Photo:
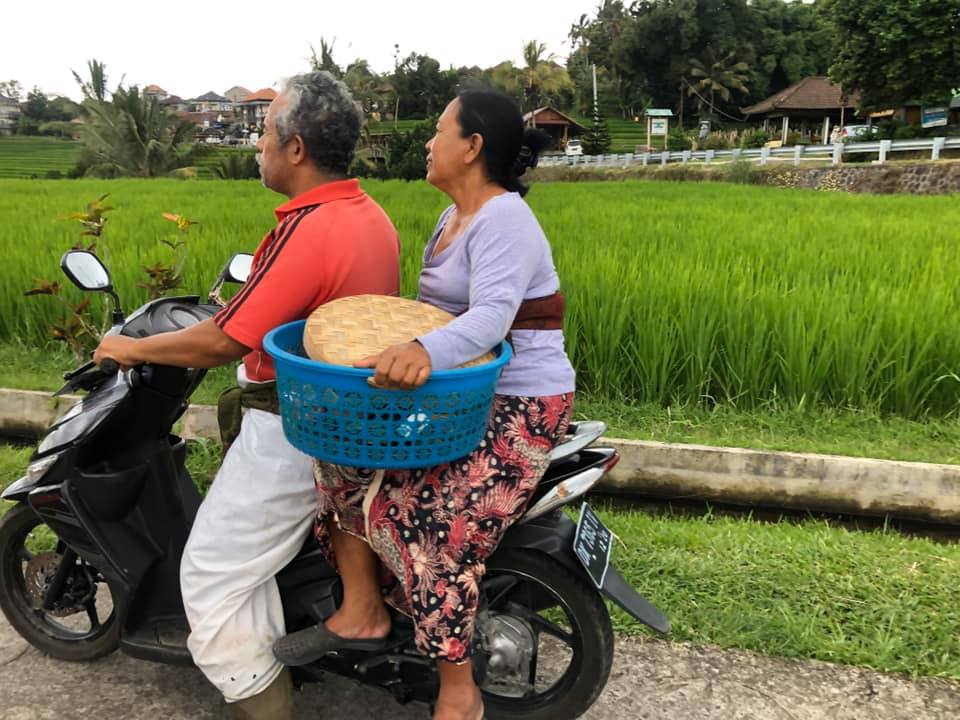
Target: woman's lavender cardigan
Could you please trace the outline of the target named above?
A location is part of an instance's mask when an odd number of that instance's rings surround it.
[[[547,296],[559,290],[559,281],[553,262],[550,246],[533,212],[517,193],[504,193],[486,202],[466,229],[438,256],[432,257],[442,229],[453,210],[452,206],[443,213],[425,250],[419,285],[419,299],[457,315],[456,319],[446,326],[417,338],[429,354],[434,369],[448,369],[475,358],[491,349],[506,336],[522,300]],[[504,370],[496,389],[497,394],[525,396],[546,396],[572,392],[575,385],[575,373],[565,353],[563,335],[561,330],[516,330],[511,333],[515,355]]]

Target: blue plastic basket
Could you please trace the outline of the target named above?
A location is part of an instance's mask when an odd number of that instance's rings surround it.
[[[263,347],[274,360],[284,433],[291,444],[303,452],[328,462],[357,467],[395,469],[438,465],[467,455],[479,445],[487,425],[499,374],[512,355],[511,345],[503,341],[496,350],[496,359],[489,363],[468,368],[434,371],[424,385],[413,391],[376,389],[366,382],[374,371],[319,362],[307,358],[302,343],[305,321],[297,321],[280,326],[266,334]]]

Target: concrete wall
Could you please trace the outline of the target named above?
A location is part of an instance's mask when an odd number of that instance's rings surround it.
[[[623,459],[604,480],[604,490],[669,499],[701,499],[734,504],[881,516],[886,515],[960,525],[960,466],[878,460],[821,455],[635,441],[606,438],[602,442],[616,447]],[[0,434],[36,437],[77,400],[76,396],[52,400],[48,393],[0,389]],[[180,435],[189,439],[218,439],[215,407],[191,406],[181,422]]]

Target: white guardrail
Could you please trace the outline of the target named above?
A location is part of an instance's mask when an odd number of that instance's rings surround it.
[[[885,140],[856,143],[852,142],[829,145],[804,145],[725,150],[655,152],[577,156],[549,155],[541,157],[538,164],[542,167],[571,166],[590,166],[623,167],[634,165],[665,165],[671,162],[685,163],[698,161],[707,164],[715,161],[726,162],[745,160],[765,165],[771,162],[791,162],[798,167],[804,160],[822,160],[828,157],[833,165],[839,164],[843,156],[858,153],[877,153],[881,164],[887,161],[890,152],[923,151],[930,152],[931,160],[937,161],[943,149],[960,149],[960,137],[938,137],[909,140]]]

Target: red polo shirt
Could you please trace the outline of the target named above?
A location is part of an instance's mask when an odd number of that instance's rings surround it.
[[[276,379],[272,359],[263,351],[262,342],[267,332],[284,323],[305,318],[319,305],[337,298],[362,294],[399,295],[399,238],[394,226],[379,205],[362,191],[356,179],[321,184],[275,209],[279,225],[266,235],[256,251],[250,275],[244,286],[214,318],[217,325],[233,339],[252,350],[244,359],[247,377],[254,382]]]

